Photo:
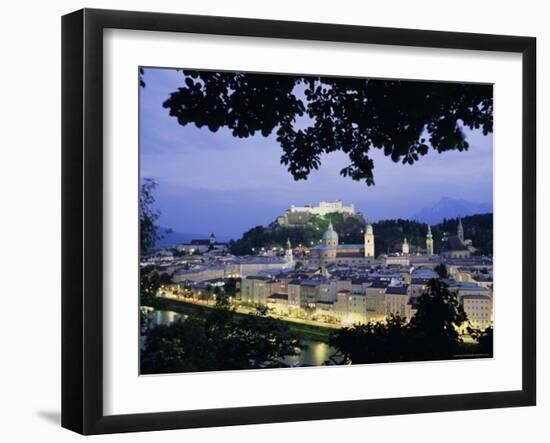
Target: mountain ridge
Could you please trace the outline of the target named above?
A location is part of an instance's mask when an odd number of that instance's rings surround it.
[[[463,217],[471,215],[489,213],[493,212],[492,204],[486,203],[473,202],[462,199],[456,199],[448,197],[441,197],[441,199],[431,207],[424,208],[411,216],[411,220],[429,224],[431,225],[441,223],[446,219],[452,218]]]
[[[202,239],[207,239],[210,237],[210,233],[206,234],[183,233],[175,231],[168,230],[168,228],[158,227],[157,232],[163,237],[156,241],[156,246],[161,248],[165,247],[169,247],[178,245],[182,243],[189,243],[193,240]],[[216,236],[217,241],[224,242],[229,241],[229,237],[221,236]]]

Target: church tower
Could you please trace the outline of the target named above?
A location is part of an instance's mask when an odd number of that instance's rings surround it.
[[[408,255],[409,253],[409,245],[406,237],[405,236],[402,246],[402,252],[404,255]]]
[[[460,242],[464,243],[464,232],[462,222],[460,218],[459,218],[458,222],[457,235],[460,241]]]
[[[431,228],[432,227],[428,226],[428,230],[426,238],[426,247],[427,255],[432,256],[434,255],[433,243],[433,239],[432,235]]]
[[[214,232],[212,232],[209,238],[209,243],[210,245],[214,245],[216,242],[216,238]]]
[[[367,257],[374,257],[375,253],[374,248],[374,236],[372,224],[368,223],[365,230],[364,239],[364,256]]]
[[[292,249],[290,240],[288,238],[287,240],[285,254],[285,259],[289,268],[294,268],[294,262]]]

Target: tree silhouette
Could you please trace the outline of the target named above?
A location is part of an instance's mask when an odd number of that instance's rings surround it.
[[[172,284],[172,280],[171,276],[158,267],[150,265],[140,269],[140,306],[156,306],[157,300],[157,293],[162,285]]]
[[[333,333],[329,339],[329,344],[337,350],[337,354],[333,356],[332,363],[348,364],[383,363],[405,361],[411,360],[412,343],[410,329],[404,318],[392,315],[384,322],[370,322],[366,324],[357,324],[351,327],[342,328]]]
[[[140,237],[140,254],[145,255],[151,251],[155,246],[157,241],[163,239],[165,234],[169,234],[173,231],[170,229],[163,229],[162,231],[156,223],[161,213],[153,207],[155,201],[154,194],[157,184],[152,178],[144,178],[140,186],[139,205]]]
[[[462,128],[481,129],[485,135],[493,131],[493,97],[491,85],[422,81],[411,81],[263,74],[253,73],[182,70],[182,87],[172,93],[163,104],[181,125],[194,124],[198,127],[207,127],[212,133],[222,128],[228,128],[234,137],[245,138],[260,134],[266,137],[275,132],[276,138],[283,150],[281,161],[296,180],[306,179],[311,171],[320,167],[322,154],[342,150],[349,158],[349,164],[339,172],[344,176],[374,186],[374,163],[370,152],[372,148],[381,150],[395,162],[411,165],[427,154],[431,147],[439,153],[451,150],[467,150],[469,146]],[[144,86],[142,75],[139,82]]]
[[[303,347],[299,339],[283,323],[262,315],[261,313],[235,316],[222,292],[216,301],[216,307],[203,316],[192,316],[175,322],[170,325],[159,325],[146,331],[144,346],[140,354],[140,373],[145,374],[203,371],[250,369],[276,367],[286,367],[283,361],[286,356],[296,355],[299,349]]]
[[[449,291],[448,287],[439,280],[433,279],[429,281],[426,291],[418,299],[416,307],[417,311],[408,324],[403,317],[390,315],[385,322],[370,322],[365,325],[359,324],[346,328],[342,328],[332,333],[329,342],[337,351],[337,356],[342,357],[341,364],[352,364],[451,359],[459,353],[462,342],[457,330],[467,319],[463,309],[455,293]],[[489,338],[485,344],[489,346]]]
[[[440,278],[448,278],[448,273],[446,265],[442,263],[439,263],[434,269],[434,271],[438,274]]]
[[[159,238],[157,230],[156,222],[160,215],[158,211],[153,208],[154,200],[153,192],[157,185],[155,181],[149,178],[145,178],[142,183],[140,189],[139,213],[140,225],[140,247],[141,255],[145,255],[154,247],[156,242]]]
[[[465,312],[455,293],[450,291],[445,283],[438,279],[431,279],[428,283],[427,288],[423,294],[418,298],[416,307],[417,311],[410,322],[415,335],[415,339],[417,346],[416,353],[420,359],[447,359],[456,354],[462,341],[457,330],[467,319]]]
[[[493,356],[493,327],[489,327],[484,330],[480,330],[471,328],[468,328],[468,331],[471,335],[478,343],[479,347],[478,348],[479,353],[486,354],[491,357]]]

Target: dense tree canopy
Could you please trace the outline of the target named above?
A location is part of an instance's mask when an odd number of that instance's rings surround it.
[[[294,247],[300,245],[309,246],[318,244],[330,220],[338,233],[340,242],[349,244],[358,243],[363,243],[363,233],[365,221],[362,217],[345,217],[341,214],[333,213],[324,217],[316,216],[309,217],[307,223],[302,226],[279,226],[274,224],[270,226],[257,226],[245,232],[240,240],[230,241],[230,249],[232,253],[239,255],[250,254],[263,248],[279,247],[284,248],[288,238]],[[428,225],[413,220],[395,219],[388,219],[373,223],[375,235],[375,250],[377,254],[401,251],[402,240],[407,237],[412,253],[425,250]],[[466,238],[471,239],[479,254],[492,256],[492,213],[462,217]],[[431,226],[435,251],[440,251],[442,238],[448,235],[455,235],[458,219],[447,219],[442,223]]]
[[[220,292],[217,299],[216,307],[207,314],[200,316],[191,316],[168,325],[160,325],[146,330],[144,347],[140,355],[141,361],[140,372],[146,374],[222,370],[270,368],[287,366],[283,361],[286,356],[296,355],[303,346],[298,338],[281,322],[266,316],[266,310],[258,310],[257,314],[240,315],[236,316],[225,295]]]
[[[438,279],[431,279],[428,284],[426,291],[420,296],[416,304],[417,311],[410,321],[411,328],[414,332],[418,346],[415,352],[423,359],[449,359],[458,352],[461,341],[457,328],[461,327],[468,319],[455,292],[451,292],[446,284]]]
[[[372,148],[381,150],[395,162],[411,165],[429,152],[430,146],[439,153],[451,150],[464,151],[469,146],[462,128],[481,129],[485,135],[493,131],[493,98],[491,85],[420,81],[409,81],[263,74],[234,72],[217,72],[182,70],[182,87],[170,94],[164,105],[181,125],[194,124],[214,132],[222,128],[228,128],[234,137],[244,138],[260,134],[266,137],[274,132],[283,150],[281,161],[296,180],[306,179],[311,171],[320,167],[322,154],[337,151],[346,152],[350,162],[339,173],[370,185],[374,184],[374,164],[370,152]]]
[[[242,238],[235,241],[231,241],[229,245],[231,252],[238,255],[250,254],[263,248],[269,249],[273,247],[285,248],[288,239],[293,247],[302,246],[312,246],[319,243],[325,230],[326,230],[330,221],[333,225],[334,229],[338,232],[342,242],[349,243],[363,243],[363,231],[365,224],[364,218],[357,216],[345,216],[340,213],[331,213],[323,217],[316,215],[312,215],[308,217],[308,222],[300,226],[281,226],[274,224],[268,227],[258,226],[250,229],[243,234]]]

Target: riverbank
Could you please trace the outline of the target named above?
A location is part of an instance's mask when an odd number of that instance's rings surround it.
[[[331,332],[336,328],[324,327],[282,319],[277,317],[269,316],[270,321],[278,322],[289,328],[292,332],[302,340],[317,341],[327,343]],[[210,305],[169,298],[157,298],[155,309],[174,311],[181,314],[193,316],[199,316],[215,308]],[[236,311],[232,311],[232,315],[238,318],[253,314],[240,312]]]

